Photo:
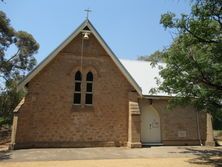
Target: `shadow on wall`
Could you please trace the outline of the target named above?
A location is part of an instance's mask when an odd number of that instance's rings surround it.
[[[215,167],[221,167],[222,165],[222,147],[207,148],[205,147],[197,148],[193,147],[195,148],[188,148],[184,149],[187,150],[180,153],[186,153],[196,155],[197,157],[190,160],[188,162],[192,164],[203,165],[211,165]]]

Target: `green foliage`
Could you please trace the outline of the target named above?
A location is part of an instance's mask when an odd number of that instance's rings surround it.
[[[150,55],[146,56],[142,56],[138,57],[138,60],[149,61],[156,63],[159,62],[164,62],[163,57],[164,51],[156,51]]]
[[[22,31],[15,31],[13,27],[10,25],[10,21],[7,17],[4,12],[0,11],[0,84],[0,100],[0,127],[4,124],[12,124],[12,112],[20,101],[24,95],[24,92],[17,92],[16,88],[18,80],[21,80],[23,74],[28,71],[32,70],[36,63],[36,59],[34,58],[34,54],[38,52],[39,45],[32,36],[32,35],[26,32]],[[16,48],[15,54],[11,55],[8,54],[11,47]]]
[[[32,69],[36,63],[36,61],[33,55],[38,51],[39,45],[32,36],[32,35],[26,32],[22,31],[15,31],[12,26],[11,28],[10,21],[7,17],[4,12],[0,11],[0,77],[4,79],[4,80],[8,80],[12,79],[14,75],[20,74],[24,72],[28,71]],[[17,50],[15,54],[13,55],[8,55],[7,52],[13,45]]]
[[[215,114],[214,112],[213,123],[213,129],[216,130],[222,130],[222,112],[216,112]]]
[[[7,89],[4,90],[6,91],[2,91],[0,95],[0,128],[3,125],[11,125],[12,123],[13,116],[13,112],[12,112],[24,96],[24,92],[22,91],[17,92],[16,88],[17,84],[15,80],[8,80],[7,83]]]
[[[160,73],[164,80],[158,90],[164,91],[177,96],[171,101],[172,105],[192,103],[198,110],[210,112],[215,116],[220,115],[222,106],[222,0],[204,0],[193,2],[191,13],[188,15],[182,14],[180,18],[176,18],[174,14],[169,12],[161,16],[160,22],[164,28],[173,30],[177,35],[170,48],[167,49],[163,55],[166,66]]]

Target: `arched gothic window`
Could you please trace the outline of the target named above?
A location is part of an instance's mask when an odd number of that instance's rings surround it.
[[[75,75],[75,81],[74,96],[73,103],[77,105],[80,105],[81,103],[81,89],[82,75],[80,71],[77,71]]]
[[[86,89],[85,100],[85,104],[88,105],[92,105],[93,103],[93,74],[92,72],[88,72],[86,78]]]

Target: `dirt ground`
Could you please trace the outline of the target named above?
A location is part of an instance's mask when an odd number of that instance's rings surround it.
[[[0,167],[191,167],[189,166],[196,167],[204,166],[207,167],[211,167],[215,166],[214,164],[210,164],[206,163],[206,164],[202,161],[198,163],[191,163],[189,162],[193,160],[190,158],[149,158],[145,159],[122,159],[102,160],[85,160],[65,161],[44,161],[24,162],[16,162],[0,163]]]

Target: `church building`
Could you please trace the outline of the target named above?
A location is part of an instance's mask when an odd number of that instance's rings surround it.
[[[78,28],[47,57],[31,72],[18,84],[18,90],[24,89],[27,93],[25,97],[14,110],[11,149],[28,148],[59,147],[97,147],[124,146],[132,148],[137,148],[148,145],[190,145],[213,144],[212,128],[210,115],[197,111],[191,106],[179,106],[170,111],[166,109],[170,96],[164,93],[154,94],[150,94],[150,89],[156,87],[155,77],[159,77],[159,69],[156,67],[152,68],[149,62],[133,60],[120,60],[112,51],[88,19],[86,19]]]

